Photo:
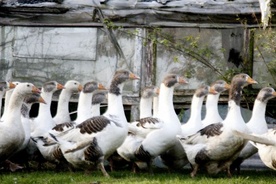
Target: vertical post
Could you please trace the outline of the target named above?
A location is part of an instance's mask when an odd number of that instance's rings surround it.
[[[133,66],[133,72],[139,75],[141,79],[140,81],[138,80],[133,81],[133,86],[132,88],[135,93],[135,97],[134,95],[133,98],[138,98],[138,102],[139,102],[141,87],[142,86],[144,86],[143,74],[142,65],[144,58],[144,48],[143,39],[145,36],[145,29],[143,28],[136,28],[135,47],[135,52]],[[132,104],[131,107],[131,121],[135,121],[135,120],[139,119],[139,103],[137,104]]]

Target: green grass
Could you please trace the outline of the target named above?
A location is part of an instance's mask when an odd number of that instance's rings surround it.
[[[135,174],[127,170],[122,170],[113,172],[109,172],[110,178],[103,177],[100,171],[94,171],[88,174],[81,171],[73,172],[68,171],[58,172],[46,170],[45,171],[19,172],[12,173],[8,172],[2,172],[0,175],[0,183],[3,184],[64,184],[111,184],[155,184],[163,183],[170,184],[181,184],[185,183],[190,184],[206,183],[211,184],[213,183],[218,184],[235,184],[256,183],[261,184],[270,183],[274,183],[276,178],[275,175],[275,171],[269,170],[260,170],[262,171],[253,170],[241,171],[241,174],[239,176],[235,175],[231,178],[227,178],[225,173],[221,173],[213,177],[208,175],[204,173],[200,173],[194,178],[190,178],[189,174],[190,170],[186,169],[181,172],[172,172],[170,173],[165,170],[154,170],[154,175],[144,172],[140,172]]]

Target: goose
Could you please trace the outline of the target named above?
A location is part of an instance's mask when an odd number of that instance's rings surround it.
[[[128,135],[121,146],[117,149],[117,152],[119,156],[126,160],[126,161],[131,162],[135,160],[134,152],[140,145],[142,141],[146,136],[153,129],[149,129],[147,128],[151,125],[145,125],[148,124],[154,123],[152,124],[158,123],[158,119],[152,116],[153,97],[158,96],[159,90],[160,89],[154,86],[147,86],[142,90],[139,107],[140,111],[140,120],[136,121],[130,123],[129,126],[134,126],[135,130],[136,133],[131,132],[131,129],[128,134]],[[133,162],[133,167],[135,173],[136,171],[136,167]],[[110,160],[112,166],[113,164],[114,158],[114,157]],[[143,131],[143,133],[140,132]],[[115,159],[118,160],[118,158]]]
[[[208,93],[213,94],[217,94],[217,92],[214,87],[214,86],[211,87],[207,85],[200,85],[196,90],[192,98],[191,107],[191,114],[189,119],[186,123],[181,125],[182,136],[186,137],[195,133],[202,128],[201,116],[201,112],[203,101],[205,97]],[[162,154],[160,155],[160,159],[164,165],[165,165],[170,169],[179,169],[184,167],[188,162],[186,154],[182,146],[178,140],[173,147]]]
[[[39,94],[33,93],[35,94],[28,95],[24,100],[21,109],[21,120],[23,127],[25,135],[25,137],[23,143],[16,153],[9,159],[12,161],[16,163],[22,163],[28,165],[29,154],[33,154],[28,152],[27,147],[30,142],[31,127],[30,126],[30,118],[29,114],[31,109],[32,104],[37,103],[45,103],[44,99],[42,98],[40,94]],[[9,165],[11,166],[10,169],[12,171],[14,171],[21,168],[17,166],[10,163]]]
[[[218,103],[220,94],[225,91],[230,89],[230,85],[226,82],[223,80],[218,80],[212,84],[211,85],[217,92],[217,94],[213,94],[209,93],[207,96],[206,103],[206,113],[205,117],[202,121],[202,126],[205,127],[213,123],[222,122],[223,120],[219,113],[218,108]]]
[[[20,83],[14,89],[9,102],[8,108],[6,109],[5,110],[7,114],[3,121],[0,125],[0,162],[2,162],[9,158],[14,153],[21,147],[24,141],[25,136],[24,131],[21,120],[21,107],[23,103],[24,98],[28,95],[32,93],[40,93],[40,90],[32,84],[30,83]]]
[[[208,93],[216,95],[218,93],[214,88],[214,86],[210,87],[206,85],[202,85],[196,90],[192,98],[191,107],[191,114],[189,119],[186,123],[181,125],[182,135],[183,136],[189,136],[195,133],[202,128],[201,115],[201,111],[203,103],[204,98]]]
[[[63,155],[61,155],[59,148],[58,150],[58,145],[56,144],[49,146],[44,146],[44,141],[39,138],[44,138],[48,136],[48,133],[55,135],[68,131],[72,129],[78,124],[92,116],[91,109],[91,104],[93,93],[96,89],[105,90],[105,87],[101,84],[95,81],[90,81],[85,84],[82,88],[79,83],[74,81],[68,81],[65,86],[66,89],[69,86],[72,89],[69,91],[75,91],[75,92],[81,89],[77,111],[77,119],[74,121],[72,121],[60,123],[56,125],[49,130],[46,135],[42,135],[42,137],[37,137],[35,140],[36,143],[40,152],[45,159],[53,163],[58,164],[57,167],[61,165],[62,164],[67,164],[67,163],[64,159]],[[62,100],[64,96],[67,97],[65,101],[64,105],[69,103],[69,98],[71,93],[70,92],[62,93],[67,95],[62,95],[61,93],[61,100]],[[69,115],[68,107],[67,106],[67,112],[64,113]]]
[[[106,89],[102,84],[95,81],[90,81],[86,83],[85,84],[81,92],[80,92],[78,104],[77,113],[77,117],[75,121],[73,121],[77,124],[79,124],[87,119],[92,117],[91,106],[93,96],[93,92],[98,89],[99,90],[106,90]]]
[[[71,96],[75,93],[82,91],[82,86],[78,81],[72,80],[70,80],[66,82],[66,83],[60,94],[58,102],[57,110],[56,114],[53,119],[55,123],[56,124],[60,124],[66,122],[71,122],[71,120],[69,112],[69,103]]]
[[[15,88],[15,85],[11,82],[1,81],[0,84],[0,118],[2,113],[1,109],[2,111],[2,99],[4,95],[7,90]]]
[[[256,99],[255,99],[251,117],[249,121],[246,124],[249,129],[251,133],[258,134],[260,135],[266,133],[268,130],[267,123],[265,117],[266,106],[268,101],[269,100],[275,97],[276,97],[276,93],[274,89],[270,87],[263,87],[259,92]],[[240,166],[244,160],[250,157],[258,151],[256,147],[249,143],[247,143],[245,147],[242,150],[238,158],[233,162],[231,166],[231,170],[237,169],[238,173],[240,172]]]
[[[11,89],[6,91],[5,96],[5,98],[4,111],[1,117],[1,122],[4,121],[5,117],[6,119],[7,113],[6,109],[8,109],[10,99],[12,94],[15,87],[14,87],[12,88]],[[16,81],[15,82],[11,82],[16,86],[21,82]]]
[[[95,163],[99,167],[102,172],[104,176],[109,177],[109,175],[106,171],[104,167],[104,160],[108,158],[123,142],[127,135],[128,128],[127,124],[127,120],[125,116],[124,109],[122,101],[122,93],[123,87],[126,81],[140,78],[127,70],[122,69],[116,71],[111,82],[108,94],[108,106],[106,111],[103,115],[90,118],[78,125],[73,129],[69,131],[61,136],[56,136],[55,139],[58,140],[59,146],[66,160],[74,166],[80,168],[91,167],[91,164]],[[53,137],[55,135],[49,134]]]
[[[51,112],[51,105],[53,93],[59,90],[65,89],[64,88],[64,86],[56,81],[48,81],[43,84],[41,91],[41,97],[44,99],[45,103],[40,103],[37,117],[33,118],[31,121],[31,136],[33,137],[42,136],[52,128],[55,126],[55,122],[53,119]]]
[[[173,104],[173,94],[176,84],[184,84],[188,83],[182,78],[174,74],[169,74],[164,77],[160,87],[158,115],[157,116],[162,122],[163,120],[162,126],[158,129],[154,130],[147,134],[147,135],[140,145],[136,150],[134,154],[136,159],[140,161],[146,162],[149,170],[152,174],[152,163],[153,159],[164,152],[175,144],[176,140],[176,135],[181,132],[181,125],[177,115],[176,115]]]
[[[261,160],[265,165],[271,169],[276,170],[276,140],[275,142],[276,136],[276,129],[267,129],[269,130],[265,133],[260,135],[261,134],[256,134],[252,133],[250,134],[238,131],[234,131],[236,135],[248,140],[249,140],[252,145],[256,147]]]
[[[193,177],[196,175],[199,167],[203,167],[207,170],[208,174],[216,174],[222,170],[226,170],[229,177],[231,176],[230,167],[232,161],[236,159],[239,153],[246,143],[246,140],[234,135],[233,130],[237,130],[243,132],[249,132],[241,115],[240,108],[240,102],[242,93],[242,89],[249,84],[258,83],[248,75],[243,73],[234,76],[231,82],[231,88],[229,92],[229,99],[228,106],[229,108],[227,116],[223,122],[217,123],[212,124],[207,126],[200,130],[196,133],[188,137],[177,136],[180,140],[183,147],[187,155],[187,157],[193,168],[193,170],[190,175]]]

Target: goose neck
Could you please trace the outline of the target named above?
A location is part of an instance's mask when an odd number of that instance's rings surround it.
[[[151,117],[152,115],[152,100],[153,102],[152,98],[141,98],[140,103],[140,118]]]

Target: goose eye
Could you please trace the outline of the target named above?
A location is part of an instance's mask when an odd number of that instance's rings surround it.
[[[29,83],[28,85],[27,83],[27,87],[30,87]]]
[[[77,85],[76,81],[74,84]]]

